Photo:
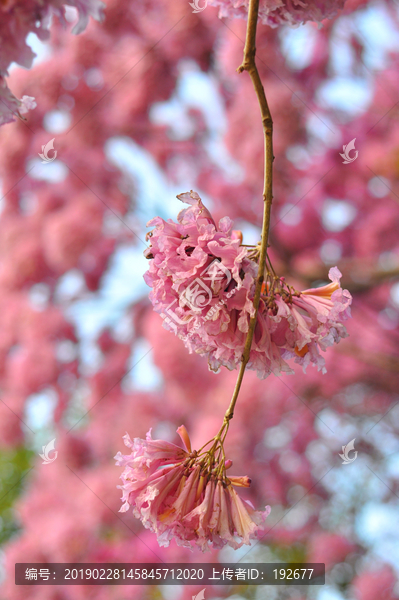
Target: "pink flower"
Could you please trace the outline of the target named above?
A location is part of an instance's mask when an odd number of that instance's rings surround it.
[[[320,22],[326,18],[330,18],[336,14],[338,9],[343,8],[345,0],[260,0],[259,11],[259,19],[262,23],[272,27],[276,27],[281,24],[295,26],[310,21]],[[219,17],[236,17],[247,18],[249,4],[249,0],[209,0],[208,4],[212,6],[220,6]]]
[[[119,451],[115,457],[118,466],[126,464],[129,464],[129,474],[137,479],[145,479],[156,471],[159,467],[168,465],[183,461],[187,457],[187,452],[181,448],[169,442],[160,440],[152,440],[150,429],[146,436],[146,441],[135,437],[133,442],[127,432],[123,438],[126,446],[132,448],[132,453],[128,455],[122,455]]]
[[[180,194],[179,199],[192,205],[178,214],[178,223],[157,217],[148,223],[156,227],[149,235],[152,244],[144,253],[150,260],[150,267],[144,277],[151,289],[150,298],[156,311],[163,317],[164,327],[174,332],[185,344],[189,351],[207,356],[210,369],[217,372],[222,365],[231,370],[239,368],[251,317],[254,313],[253,302],[257,269],[256,250],[241,246],[241,236],[232,230],[232,222],[228,217],[222,218],[217,227],[211,215],[195,192]],[[351,295],[339,285],[341,274],[335,266],[329,273],[332,284],[299,293],[271,273],[267,273],[267,282],[263,287],[248,367],[256,371],[261,379],[272,373],[278,375],[282,372],[294,373],[286,361],[293,358],[305,370],[312,363],[325,373],[325,362],[320,352],[348,335],[342,322],[350,316]]]
[[[26,114],[29,110],[33,110],[37,105],[35,98],[28,96],[24,95],[21,100],[20,113],[22,114]]]
[[[286,302],[281,298],[276,298],[276,303],[280,306],[277,315],[269,317],[278,323],[280,310],[285,311],[283,323],[285,330],[285,341],[276,338],[282,333],[277,334],[275,341],[279,346],[285,358],[295,358],[295,362],[301,364],[305,373],[308,365],[312,363],[325,373],[325,361],[319,350],[325,351],[328,347],[348,336],[347,331],[342,322],[351,316],[350,307],[352,300],[351,294],[346,290],[341,289],[339,281],[342,276],[338,268],[330,268],[329,277],[332,282],[322,287],[305,290],[297,295],[292,295],[291,302]]]
[[[124,439],[126,445],[132,449],[132,454],[124,456],[119,452],[115,457],[117,464],[126,466],[121,476],[124,485],[118,487],[123,490],[121,512],[126,512],[132,505],[134,515],[142,521],[144,526],[157,534],[159,546],[169,546],[170,540],[175,539],[177,544],[191,549],[194,543],[203,551],[209,550],[211,546],[221,548],[227,544],[236,549],[245,544],[250,545],[250,540],[255,538],[263,528],[264,521],[270,512],[270,507],[266,507],[264,512],[256,511],[249,502],[241,500],[233,488],[233,485],[248,487],[250,480],[246,477],[225,477],[225,463],[217,463],[211,454],[192,452],[187,430],[182,425],[178,430],[187,450],[166,441],[151,439],[151,429],[145,440],[136,438],[132,442],[127,434]]]
[[[21,117],[21,115],[36,107],[36,103],[32,97],[27,96],[23,96],[21,100],[18,100],[12,93],[8,87],[4,78],[2,77],[0,71],[0,126],[7,123],[14,121],[17,116]]]
[[[62,22],[66,23],[64,15],[64,5],[75,6],[78,12],[78,21],[72,29],[72,33],[77,34],[82,32],[87,25],[89,16],[101,21],[104,4],[99,0],[26,0],[22,3],[10,1],[0,4],[0,35],[2,42],[0,57],[0,75],[5,75],[11,62],[15,62],[26,68],[30,68],[35,55],[31,49],[26,43],[26,37],[31,32],[36,33],[41,40],[49,38],[49,27],[51,20],[51,16],[55,14]]]

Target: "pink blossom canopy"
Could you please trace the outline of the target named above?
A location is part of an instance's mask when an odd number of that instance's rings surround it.
[[[9,66],[14,62],[26,68],[30,68],[35,54],[27,44],[26,39],[29,33],[34,32],[42,41],[49,38],[49,27],[52,15],[56,15],[65,24],[65,5],[74,6],[78,12],[78,20],[72,29],[72,33],[78,34],[85,30],[90,16],[101,21],[104,4],[99,0],[26,0],[19,2],[12,0],[6,0],[0,3],[0,38],[1,42],[0,53],[0,126],[15,120],[15,115],[20,116],[37,106],[32,97],[25,96],[20,100],[15,97],[7,86],[4,78],[8,73]]]
[[[259,9],[259,18],[262,23],[274,27],[281,25],[287,25],[295,26],[310,21],[321,22],[323,19],[330,18],[336,14],[338,9],[343,8],[345,0],[260,0]],[[246,18],[248,13],[249,4],[249,0],[209,0],[208,4],[214,6],[220,7],[219,14],[220,17],[237,17]]]

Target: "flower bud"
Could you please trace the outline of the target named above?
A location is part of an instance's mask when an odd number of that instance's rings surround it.
[[[233,476],[229,477],[230,482],[231,480],[232,485],[239,487],[250,487],[251,483],[251,479],[247,476]]]

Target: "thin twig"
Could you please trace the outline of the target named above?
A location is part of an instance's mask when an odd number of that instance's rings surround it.
[[[246,367],[250,357],[250,353],[255,329],[266,262],[270,222],[270,215],[273,196],[272,191],[272,172],[274,159],[272,142],[273,124],[272,119],[262,83],[255,63],[256,47],[256,34],[259,5],[259,0],[250,0],[243,62],[237,70],[240,73],[247,71],[251,78],[259,103],[264,133],[264,155],[265,159],[263,196],[264,206],[259,264],[254,297],[253,301],[254,313],[250,320],[249,327],[242,356],[240,369],[230,405],[225,414],[222,430],[228,427],[228,423],[233,416],[235,406],[240,390]]]

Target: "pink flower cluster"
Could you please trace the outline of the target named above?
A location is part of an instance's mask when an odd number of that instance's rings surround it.
[[[330,18],[336,14],[337,10],[343,8],[345,0],[260,0],[259,11],[259,18],[263,24],[273,27],[284,24],[294,26],[310,21],[321,22],[323,19]],[[249,4],[249,0],[209,0],[208,4],[214,6],[220,6],[219,17],[237,17],[246,18],[248,13]]]
[[[50,34],[48,30],[52,15],[56,15],[61,21],[65,23],[64,10],[64,5],[76,7],[79,16],[78,21],[72,29],[72,33],[79,34],[86,28],[90,16],[98,20],[102,19],[102,11],[104,4],[99,0],[26,0],[19,2],[12,0],[6,0],[0,3],[0,38],[1,42],[0,55],[0,126],[13,121],[16,115],[20,116],[37,106],[33,97],[25,96],[19,101],[10,90],[4,78],[8,73],[8,69],[11,63],[15,62],[23,67],[30,68],[35,55],[31,49],[26,43],[26,39],[29,33],[33,32],[42,40],[48,39]]]
[[[263,524],[270,512],[270,506],[265,507],[265,511],[256,511],[248,501],[242,501],[232,486],[249,487],[251,481],[246,477],[232,477],[223,479],[208,471],[197,459],[197,452],[192,452],[189,438],[185,426],[180,426],[177,431],[185,445],[185,449],[163,440],[151,440],[151,430],[147,433],[146,440],[136,438],[132,441],[127,433],[124,437],[125,445],[131,448],[131,455],[122,455],[119,451],[115,457],[118,466],[126,466],[121,476],[124,485],[118,487],[123,490],[121,512],[126,512],[132,505],[134,515],[141,520],[146,528],[156,533],[159,545],[168,547],[173,538],[178,545],[192,549],[194,543],[204,552],[212,547],[221,548],[227,544],[235,549],[251,542],[263,528]],[[224,468],[229,468],[233,462],[227,460]]]
[[[147,224],[156,228],[149,234],[151,245],[144,253],[150,260],[150,267],[144,277],[151,289],[150,298],[156,311],[163,317],[165,327],[175,332],[184,342],[189,351],[207,356],[210,369],[216,372],[222,365],[231,370],[239,368],[251,317],[254,313],[253,302],[256,275],[258,267],[249,248],[242,246],[240,232],[232,231],[232,221],[227,217],[221,218],[218,228],[196,192],[191,191],[177,196],[181,200],[192,205],[178,214],[178,223],[156,217]],[[293,372],[285,360],[293,359],[305,369],[311,362],[325,373],[325,362],[320,352],[348,335],[342,321],[350,317],[351,294],[346,290],[341,290],[339,282],[341,274],[336,267],[328,272],[332,283],[322,287],[306,290],[300,293],[294,291],[281,280],[274,279],[271,284],[263,288],[248,368],[255,370],[260,378],[266,378],[270,373]]]

